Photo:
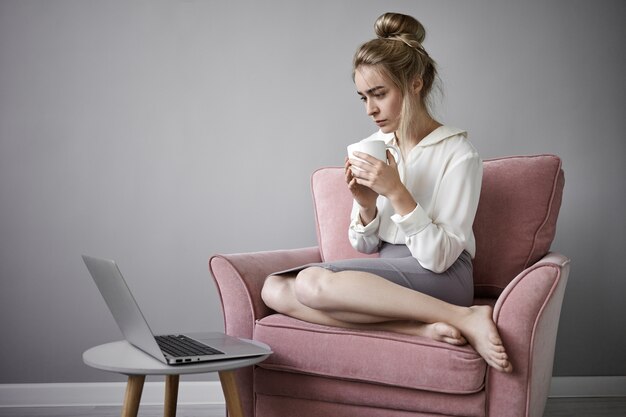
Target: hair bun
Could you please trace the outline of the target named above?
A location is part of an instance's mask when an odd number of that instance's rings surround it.
[[[420,44],[424,41],[426,34],[424,26],[417,20],[411,16],[389,12],[382,15],[376,20],[374,28],[375,30],[375,34],[380,38],[403,37],[401,38],[408,37],[414,39]]]

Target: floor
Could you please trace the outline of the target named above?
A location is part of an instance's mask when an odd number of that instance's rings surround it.
[[[119,417],[121,412],[121,407],[117,406],[97,406],[93,407],[81,406],[75,406],[71,407],[47,407],[25,408],[0,408],[0,417]],[[177,410],[177,417],[225,417],[225,410],[224,406],[193,405],[180,405]],[[159,406],[140,406],[138,417],[163,417],[163,407]]]
[[[553,398],[549,400],[543,417],[626,417],[626,397],[617,397],[615,398]],[[85,406],[75,407],[48,407],[26,408],[0,408],[0,417],[116,417],[120,415],[121,407],[107,406],[99,406],[93,407]],[[177,417],[224,417],[224,406],[196,405],[183,405],[178,408]],[[163,412],[162,406],[140,406],[139,417],[161,417]]]
[[[608,398],[553,398],[549,399],[544,413],[544,417],[626,417],[626,397],[610,397]]]

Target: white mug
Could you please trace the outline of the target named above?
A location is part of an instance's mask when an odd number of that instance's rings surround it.
[[[369,141],[363,141],[351,144],[347,148],[348,158],[360,160],[354,156],[354,152],[362,152],[382,161],[387,162],[387,149],[389,149],[395,154],[394,156],[397,160],[399,153],[398,149],[392,145],[387,145],[383,140],[373,140]],[[358,169],[357,167],[353,167],[354,169]]]

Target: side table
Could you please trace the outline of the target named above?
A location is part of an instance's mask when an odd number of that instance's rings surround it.
[[[83,353],[83,362],[89,366],[106,371],[120,373],[128,376],[125,396],[121,416],[126,417],[137,417],[138,410],[146,375],[166,375],[164,410],[164,417],[175,417],[177,404],[179,380],[181,374],[190,374],[214,372],[218,372],[229,416],[234,417],[243,417],[241,405],[235,382],[233,370],[244,367],[253,365],[266,359],[270,354],[245,358],[188,364],[179,366],[171,366],[163,363],[133,346],[125,340],[122,340],[93,347]],[[269,350],[269,346],[256,341],[250,342],[263,346]]]

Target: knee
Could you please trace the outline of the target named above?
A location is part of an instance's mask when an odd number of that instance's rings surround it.
[[[332,292],[331,287],[331,276],[333,273],[323,268],[315,267],[311,267],[301,271],[296,278],[294,286],[294,292],[297,300],[302,304],[314,309],[322,310],[328,306],[329,302],[329,297]]]
[[[281,307],[287,299],[288,293],[290,291],[289,284],[285,277],[271,275],[267,277],[261,291],[261,297],[264,303],[269,307],[277,311],[283,311]]]

